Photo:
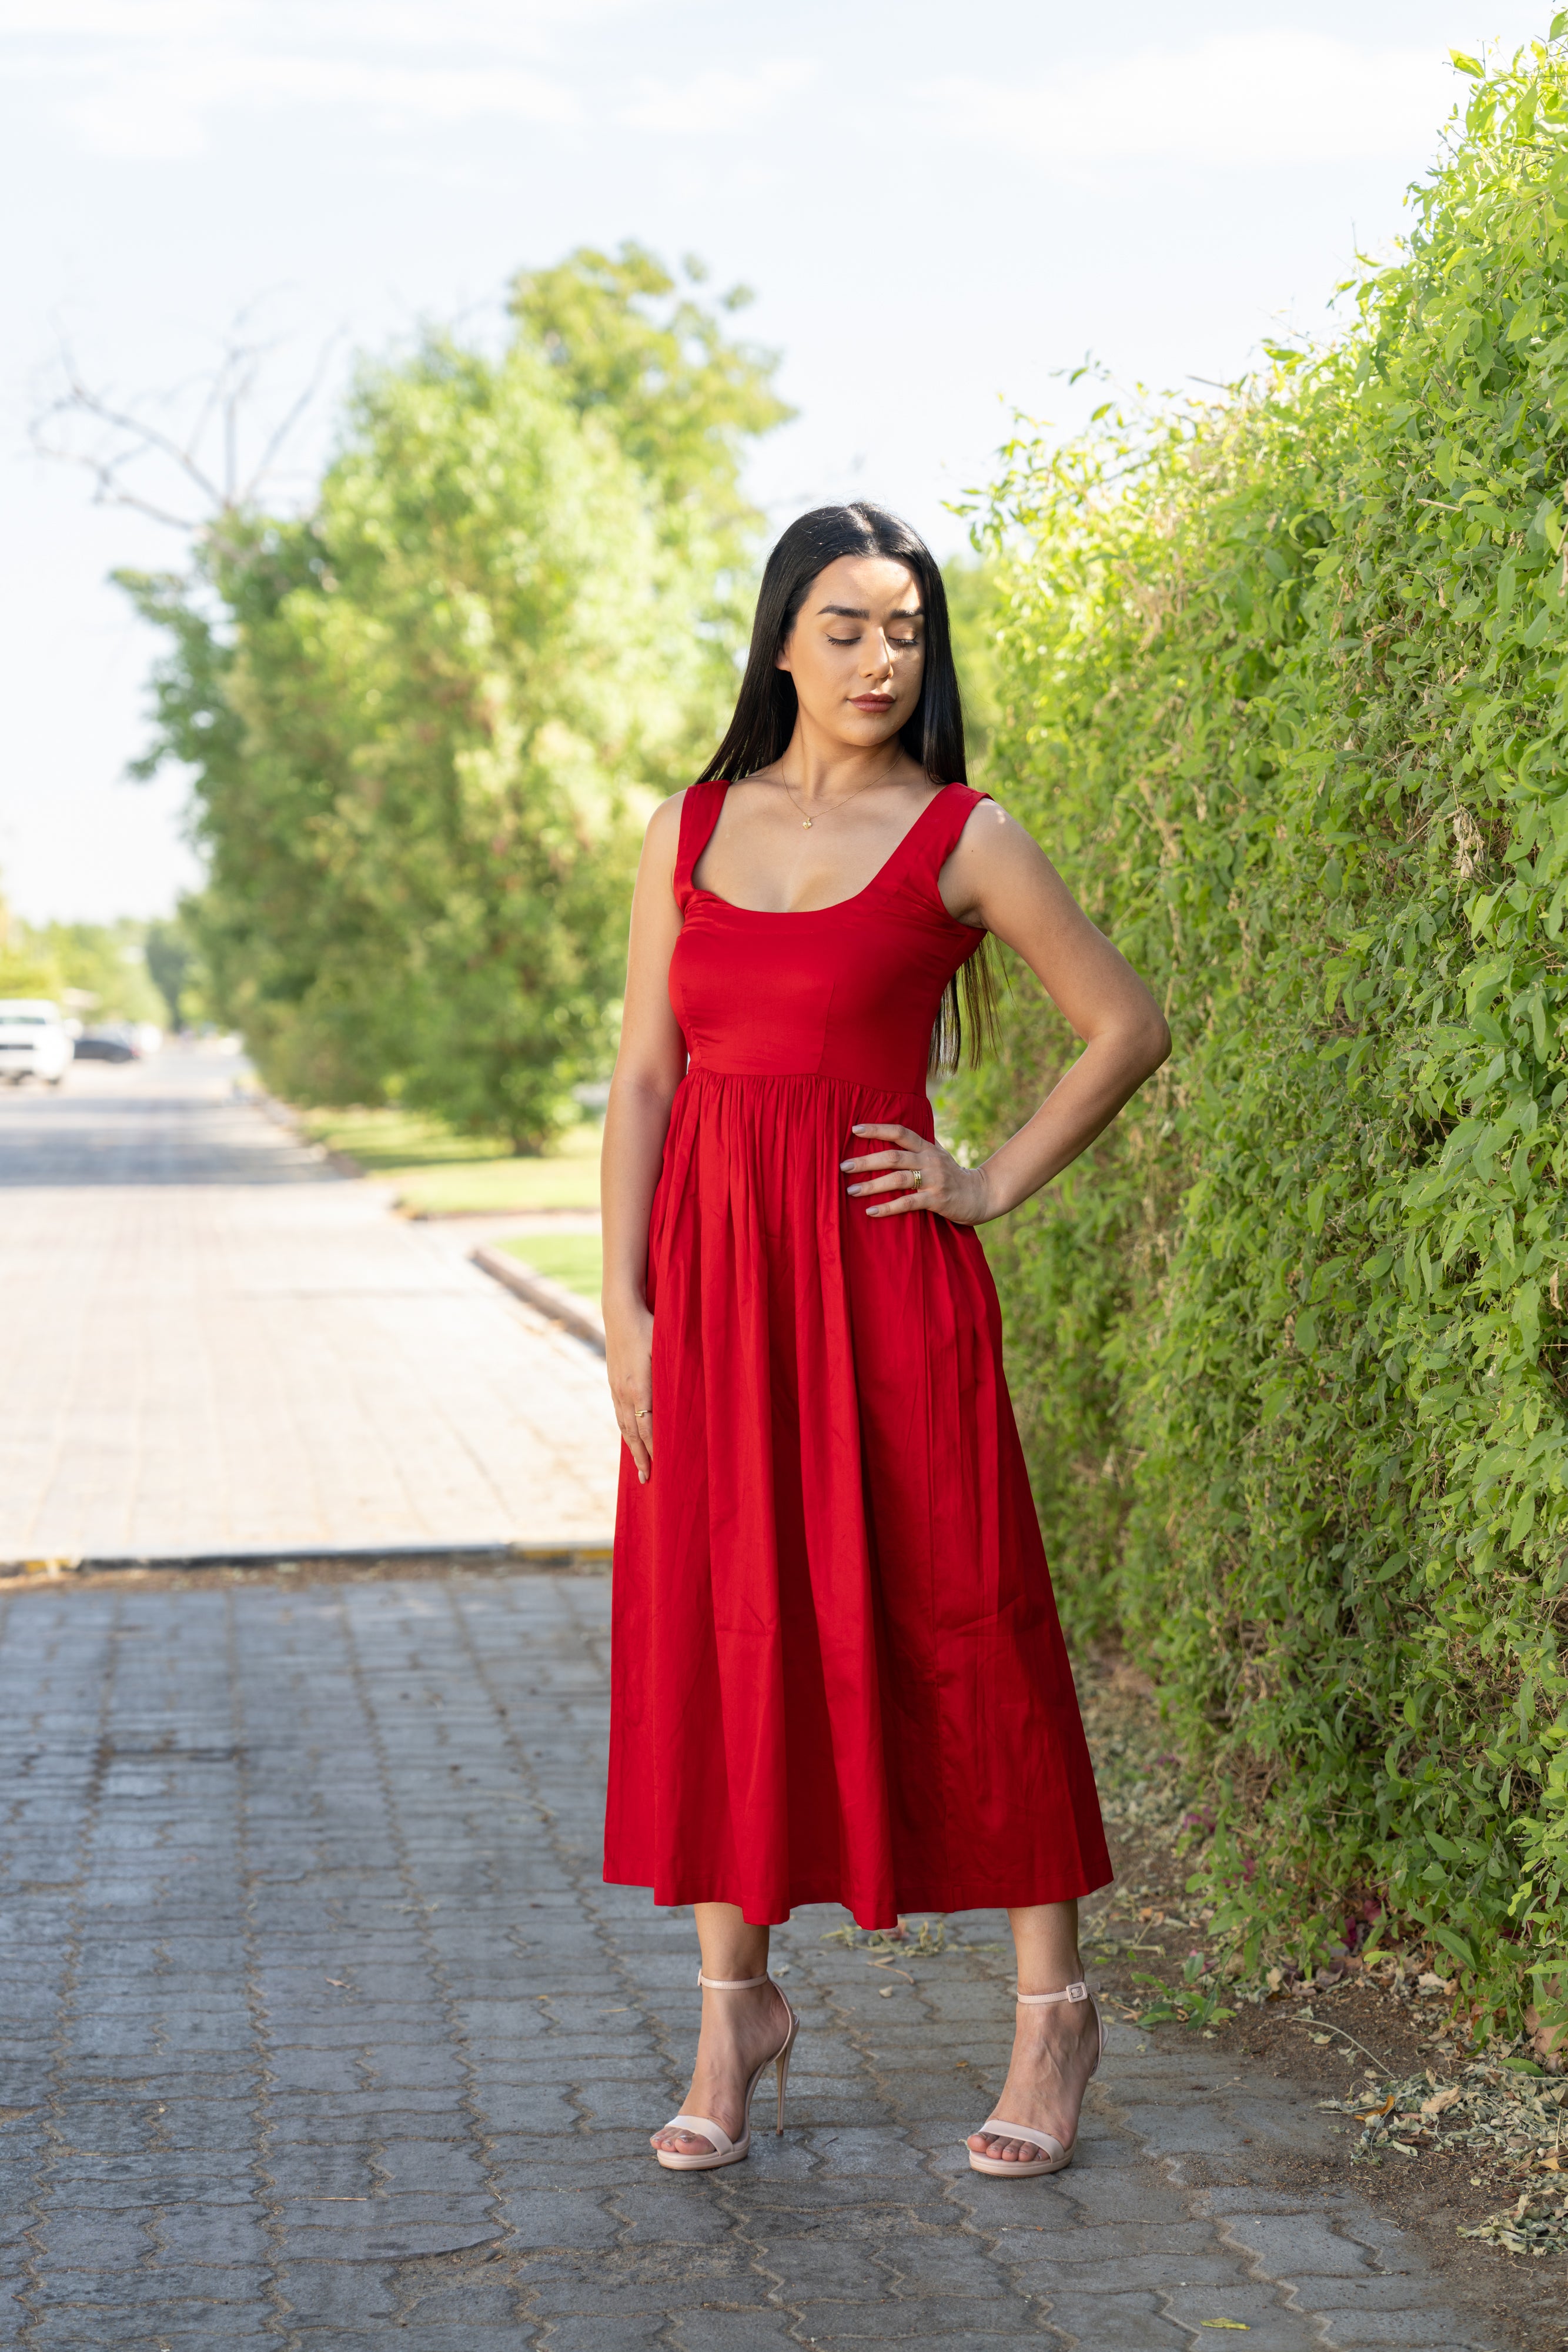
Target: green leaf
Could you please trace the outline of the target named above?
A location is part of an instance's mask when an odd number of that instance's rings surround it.
[[[1442,1946],[1467,1971],[1475,1972],[1479,1963],[1479,1957],[1469,1940],[1460,1933],[1445,1923],[1437,1923],[1430,1929],[1434,1941]]]
[[[1478,78],[1483,76],[1484,68],[1479,60],[1465,52],[1450,48],[1448,53],[1453,66],[1465,74]]]

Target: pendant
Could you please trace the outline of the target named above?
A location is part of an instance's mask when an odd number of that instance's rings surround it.
[[[802,829],[811,829],[813,820],[809,817],[802,821]]]

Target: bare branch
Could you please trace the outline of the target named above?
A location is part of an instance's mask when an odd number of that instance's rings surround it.
[[[312,375],[266,444],[259,461],[246,491],[244,503],[249,503],[296,426],[322,390],[332,360],[344,337],[339,329],[322,343]]]
[[[246,429],[255,420],[262,369],[280,343],[242,333],[250,313],[237,315],[213,369],[171,392],[123,403],[89,384],[63,339],[58,354],[66,389],[44,405],[30,424],[31,445],[41,457],[78,466],[92,478],[94,503],[125,507],[194,539],[259,503],[284,448],[321,392],[342,337],[336,332],[321,345],[309,378],[264,438],[256,464],[245,466]],[[187,411],[183,425],[164,425],[148,411]],[[172,475],[175,495],[155,478]],[[215,436],[219,443],[216,464],[207,455]],[[136,478],[151,467],[155,477],[149,484]]]

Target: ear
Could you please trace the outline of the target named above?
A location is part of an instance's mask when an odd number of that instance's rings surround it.
[[[787,641],[775,656],[775,668],[789,673],[792,667],[789,656],[789,641]]]

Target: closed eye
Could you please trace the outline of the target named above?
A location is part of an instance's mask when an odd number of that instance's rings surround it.
[[[908,650],[916,648],[921,641],[916,637],[903,638],[890,637],[886,641],[892,648],[899,650]],[[830,635],[827,639],[828,643],[842,646],[852,645],[859,642],[858,636],[836,636]]]

